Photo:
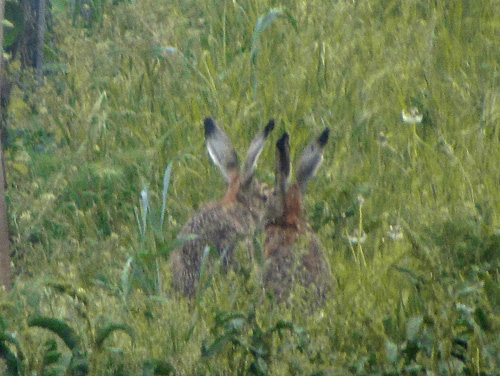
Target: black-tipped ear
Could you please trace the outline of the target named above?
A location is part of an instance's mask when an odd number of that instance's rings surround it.
[[[284,132],[281,138],[277,141],[276,145],[277,147],[280,151],[284,151],[285,149],[286,144],[289,143],[289,134],[286,132]]]
[[[274,119],[270,119],[268,123],[264,129],[264,137],[267,138],[267,137],[272,130],[273,130],[275,126],[275,122]]]
[[[320,147],[324,147],[326,144],[328,142],[330,129],[327,127],[321,134],[318,138],[318,143]]]
[[[243,186],[247,186],[252,180],[256,169],[256,165],[259,157],[262,151],[269,134],[274,128],[275,123],[273,118],[271,119],[263,130],[257,134],[257,135],[252,141],[250,145],[246,156],[243,174],[243,178],[242,182]]]
[[[290,175],[291,164],[290,163],[290,152],[289,139],[289,135],[286,131],[278,141],[276,145],[278,153],[277,154],[277,158],[279,158],[279,164],[280,174],[281,174],[288,179]]]
[[[307,145],[299,160],[296,179],[302,193],[305,193],[308,182],[316,173],[323,159],[322,152],[329,138],[329,128],[326,128],[319,136]]]
[[[204,119],[204,124],[205,136],[207,139],[212,135],[214,134],[217,128],[215,122],[212,118],[207,117],[207,118]]]
[[[275,169],[276,189],[277,193],[281,196],[284,201],[286,193],[288,188],[291,170],[290,150],[289,139],[289,135],[285,132],[280,139],[276,142],[276,162]]]
[[[229,182],[232,176],[238,172],[238,157],[227,135],[221,130],[217,126],[215,122],[212,118],[204,118],[204,125],[206,144],[207,149],[212,160],[220,169],[226,181]]]

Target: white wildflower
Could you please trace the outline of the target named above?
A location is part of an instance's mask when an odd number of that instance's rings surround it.
[[[389,230],[387,234],[387,237],[392,240],[401,240],[403,237],[403,233],[401,228],[399,225],[395,225],[395,226],[390,225],[389,228]]]
[[[41,199],[46,202],[49,203],[55,200],[56,198],[56,196],[54,194],[50,193],[46,193],[42,195]]]
[[[358,199],[359,206],[363,206],[363,205],[365,201],[364,197],[360,194],[357,195],[357,201]]]
[[[423,119],[423,116],[416,107],[411,107],[408,112],[408,114],[404,109],[402,112],[402,118],[403,122],[410,124],[414,124],[421,123]]]
[[[21,213],[20,219],[23,221],[30,221],[32,217],[31,218],[31,213],[29,211],[25,211]]]
[[[352,235],[348,236],[348,239],[350,243],[355,244],[361,244],[365,242],[367,238],[367,235],[363,230],[360,236],[359,231],[358,229],[355,229]]]
[[[378,135],[378,140],[381,146],[383,147],[387,146],[388,142],[388,138],[385,134],[385,133],[381,131]]]

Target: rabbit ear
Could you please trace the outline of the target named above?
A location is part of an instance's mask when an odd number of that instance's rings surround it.
[[[238,159],[237,154],[234,149],[231,142],[226,134],[216,126],[215,121],[211,118],[206,118],[204,121],[205,136],[207,149],[212,160],[220,169],[227,183],[229,183],[232,176],[238,172]]]
[[[252,179],[254,175],[256,168],[257,161],[263,149],[266,140],[271,131],[274,129],[275,124],[274,119],[270,119],[268,123],[264,129],[255,137],[251,143],[246,156],[244,169],[243,174],[243,179],[242,184],[245,185],[249,183]]]
[[[297,175],[297,182],[302,193],[304,193],[306,189],[308,181],[315,175],[323,159],[323,154],[322,156],[323,149],[327,142],[329,137],[329,128],[326,128],[317,139],[313,140],[309,145],[307,145],[299,160]]]
[[[290,154],[289,135],[285,132],[281,138],[278,141],[276,145],[276,163],[275,167],[276,189],[277,193],[284,197],[288,188],[290,177],[291,167]]]

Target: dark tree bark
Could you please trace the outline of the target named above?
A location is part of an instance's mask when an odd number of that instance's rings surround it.
[[[8,226],[8,221],[6,199],[5,194],[6,189],[3,154],[3,147],[0,136],[0,156],[1,160],[0,167],[0,242],[0,284],[6,288],[9,292],[12,288],[12,281],[10,261],[10,246]],[[3,46],[3,25],[5,5],[5,0],[0,0],[0,46]],[[0,75],[4,75],[3,51],[2,47],[0,58]],[[0,78],[0,98],[1,96],[2,87],[1,83],[5,81]],[[0,112],[4,110],[0,108]]]
[[[20,60],[22,69],[31,67],[35,69],[36,78],[39,86],[43,84],[43,52],[46,28],[46,0],[18,0],[18,3],[10,3],[9,7],[19,7],[13,11],[18,12],[15,26],[19,28],[19,33],[8,48],[12,60]],[[0,286],[4,286],[9,291],[12,287],[11,256],[6,197],[6,179],[3,154],[3,147],[7,138],[7,123],[6,110],[10,100],[10,90],[15,83],[8,73],[8,61],[3,60],[3,54],[0,53],[0,179]],[[5,18],[5,0],[0,0],[0,23]],[[0,27],[0,45],[3,46],[3,23]]]
[[[37,37],[35,53],[34,64],[36,71],[36,77],[39,85],[41,86],[43,83],[43,53],[45,33],[46,28],[45,23],[45,12],[46,4],[45,0],[38,0],[37,19]]]
[[[36,67],[37,51],[39,35],[38,31],[39,9],[40,9],[39,0],[19,0],[19,5],[22,7],[24,15],[24,22],[22,35],[20,35],[13,52],[12,60],[20,60],[23,69],[30,67]]]

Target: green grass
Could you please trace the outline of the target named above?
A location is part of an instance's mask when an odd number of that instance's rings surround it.
[[[57,72],[46,77],[46,85],[31,93],[14,90],[10,109],[11,139],[6,155],[16,286],[11,296],[1,297],[6,333],[15,333],[26,356],[23,373],[58,374],[65,362],[42,366],[47,340],[56,338],[55,334],[26,325],[34,314],[61,319],[77,332],[94,375],[134,375],[142,372],[143,363],[155,359],[171,363],[180,374],[319,374],[497,374],[500,367],[500,295],[499,280],[500,231],[498,183],[500,176],[500,54],[500,2],[484,0],[368,1],[163,1],[103,2],[102,18],[90,28],[73,28],[71,19],[58,12],[55,30]],[[194,210],[223,196],[224,182],[205,152],[201,123],[204,116],[215,116],[232,140],[241,157],[255,134],[272,116],[278,125],[261,157],[257,174],[261,180],[273,185],[274,143],[285,129],[291,134],[292,157],[297,157],[306,143],[328,125],[333,136],[325,151],[325,161],[309,189],[306,206],[310,223],[319,235],[336,279],[336,296],[318,313],[303,307],[273,307],[261,291],[257,265],[247,265],[243,274],[216,275],[195,307],[172,297],[167,257],[177,234]],[[93,345],[97,329],[118,322],[133,328],[135,338],[114,331],[98,352]],[[151,211],[144,236],[140,232],[143,209],[139,193],[148,186]],[[165,167],[173,162],[164,223],[160,223]],[[403,124],[401,112],[415,106],[423,115],[422,124]],[[269,331],[283,320],[307,332],[309,343],[304,347],[298,330]],[[86,302],[49,286],[56,281],[86,296]],[[262,340],[268,353],[259,360],[248,345]],[[246,321],[217,321],[222,312],[239,312]],[[361,245],[347,240],[361,230],[367,237]],[[211,344],[226,341],[229,335],[232,342],[203,354]],[[62,341],[57,347],[67,361],[69,351]],[[237,325],[237,331],[229,334],[225,325]]]

